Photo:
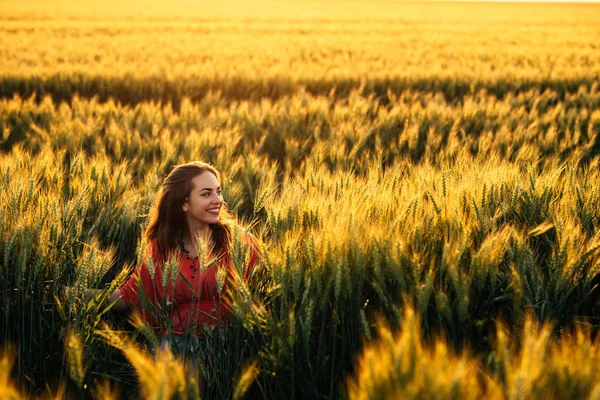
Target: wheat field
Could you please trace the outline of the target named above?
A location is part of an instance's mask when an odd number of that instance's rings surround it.
[[[204,2],[177,0],[170,2],[0,1],[0,398],[175,398],[480,399],[600,398],[600,322],[600,5],[373,1]],[[229,209],[261,240],[264,257],[251,286],[238,281],[231,323],[209,334],[199,370],[192,370],[169,351],[151,352],[157,335],[142,319],[110,313],[102,304],[107,295],[120,286],[142,256],[149,211],[162,182],[173,166],[193,160],[209,161],[222,172],[223,195]],[[242,269],[247,259],[239,239],[234,246],[235,265]],[[84,300],[85,288],[106,288],[97,298]],[[66,297],[60,285],[74,287]]]

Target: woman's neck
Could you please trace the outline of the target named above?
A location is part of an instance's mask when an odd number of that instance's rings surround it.
[[[203,224],[196,226],[190,226],[188,233],[184,239],[184,244],[187,250],[191,255],[196,256],[198,255],[198,250],[197,246],[198,238],[203,241],[206,240],[209,242],[209,248],[212,241],[212,233],[209,224]]]
[[[187,219],[188,233],[188,237],[193,239],[197,237],[204,237],[210,234],[211,230],[209,224],[205,223],[192,219]]]

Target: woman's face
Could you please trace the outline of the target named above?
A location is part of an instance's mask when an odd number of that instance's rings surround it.
[[[219,215],[220,209],[223,203],[221,188],[215,175],[208,171],[206,171],[192,179],[192,189],[182,207],[188,219],[201,224],[214,224],[220,222]]]

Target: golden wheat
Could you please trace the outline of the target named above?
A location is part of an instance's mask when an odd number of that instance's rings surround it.
[[[201,4],[188,0],[163,5],[114,2],[82,5],[74,1],[0,3],[0,336],[18,355],[0,360],[0,394],[20,398],[15,382],[32,394],[58,387],[51,396],[109,398],[136,396],[150,398],[254,398],[456,398],[599,397],[597,373],[600,254],[600,156],[600,55],[596,41],[600,32],[598,5],[479,4],[312,1]],[[138,317],[128,322],[110,315],[105,299],[124,281],[134,264],[148,259],[141,234],[162,179],[174,165],[196,159],[212,162],[222,171],[223,193],[229,208],[263,240],[263,259],[248,285],[237,277],[231,297],[234,321],[208,333],[198,363],[203,377],[169,352],[161,351],[156,333]],[[237,235],[233,245],[233,262],[242,277],[248,250]],[[164,285],[178,273],[169,261]],[[102,287],[97,297],[85,298],[85,289]],[[65,297],[61,285],[74,287]]]

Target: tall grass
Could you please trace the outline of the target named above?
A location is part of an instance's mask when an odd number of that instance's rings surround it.
[[[585,231],[573,212],[573,203],[579,180],[597,179],[597,167],[568,178],[573,168],[549,165],[537,175],[525,175],[518,166],[495,159],[475,161],[465,154],[453,165],[442,165],[443,172],[436,167],[399,165],[383,172],[372,164],[367,177],[356,177],[353,173],[316,168],[282,183],[285,189],[268,206],[268,234],[273,241],[267,264],[280,295],[271,312],[259,303],[248,307],[243,317],[270,342],[271,359],[283,354],[287,357],[274,364],[277,376],[284,372],[290,381],[299,380],[300,393],[306,396],[310,386],[321,384],[333,394],[336,378],[351,365],[362,336],[372,337],[370,315],[381,314],[398,325],[403,321],[397,305],[408,297],[423,317],[423,332],[426,337],[445,331],[449,345],[457,351],[468,347],[477,352],[491,352],[490,335],[498,318],[516,325],[528,311],[540,319],[557,321],[559,328],[572,323],[574,318],[595,318],[598,309],[596,285],[600,266],[600,250],[597,230],[598,196],[584,214],[596,220],[594,229]],[[555,221],[551,229],[547,221]]]
[[[235,392],[233,376],[241,376],[245,360],[256,360],[250,371],[254,384],[244,388],[249,396],[332,397],[345,391],[342,377],[354,371],[353,363],[366,338],[374,338],[373,316],[382,316],[394,327],[404,323],[399,306],[408,298],[422,317],[423,340],[444,332],[450,350],[493,355],[492,337],[499,318],[516,327],[526,313],[556,323],[557,331],[588,317],[595,329],[598,310],[599,228],[600,192],[590,183],[598,180],[598,158],[590,139],[596,140],[594,112],[585,131],[576,127],[576,140],[564,133],[552,146],[565,148],[563,154],[540,156],[546,139],[538,125],[523,133],[520,145],[506,127],[522,117],[506,112],[496,135],[463,135],[456,125],[468,120],[473,105],[462,111],[468,115],[455,119],[444,144],[444,124],[397,130],[397,138],[383,146],[384,130],[341,136],[346,121],[359,121],[365,107],[378,107],[356,93],[347,103],[328,111],[319,104],[334,100],[316,99],[303,108],[301,99],[293,99],[290,107],[277,103],[231,109],[222,136],[206,133],[185,137],[179,123],[194,124],[192,114],[204,106],[188,103],[189,115],[148,104],[132,108],[77,100],[72,106],[17,100],[4,101],[2,110],[21,109],[22,121],[33,115],[21,142],[13,144],[2,160],[2,222],[3,342],[17,346],[16,374],[36,388],[48,381],[68,379],[69,393],[87,393],[108,375],[130,388],[136,376],[121,354],[94,333],[108,316],[100,298],[87,301],[75,291],[70,298],[60,298],[58,284],[73,284],[76,288],[97,287],[112,281],[104,296],[120,284],[139,253],[139,235],[160,180],[173,164],[195,158],[208,159],[223,169],[225,198],[240,217],[255,220],[255,230],[267,243],[263,265],[254,286],[238,291],[233,310],[241,323],[220,331],[211,343],[205,393],[229,397]],[[169,148],[168,153],[153,152],[151,141],[123,162],[105,149],[120,142],[122,151],[129,151],[125,126],[141,123],[143,113],[158,121],[166,117],[170,142],[157,141],[157,149]],[[67,126],[93,126],[94,119],[110,114],[113,121],[106,135],[84,153],[86,138],[69,132]],[[307,136],[313,125],[311,114],[334,127]],[[276,161],[277,145],[290,150],[283,162]],[[255,128],[251,119],[273,125],[272,131]],[[294,153],[302,137],[312,149]],[[204,139],[218,148],[186,145]],[[375,121],[385,125],[388,112],[383,108]],[[35,136],[42,126],[57,134]],[[288,120],[278,116],[280,108],[288,110]],[[245,140],[237,127],[245,121]],[[77,120],[58,119],[76,112]],[[502,143],[518,148],[507,152]],[[305,122],[294,125],[295,114]]]
[[[528,314],[524,320],[517,335],[508,335],[504,324],[498,324],[493,353],[496,360],[490,370],[478,368],[480,361],[469,353],[457,354],[448,349],[443,339],[437,338],[431,343],[425,343],[420,333],[420,321],[413,308],[407,306],[403,313],[404,321],[400,330],[394,334],[383,324],[378,324],[379,338],[376,343],[366,345],[358,360],[357,374],[348,379],[349,398],[354,399],[440,399],[477,398],[496,399],[538,398],[584,398],[597,399],[600,392],[596,366],[599,355],[598,340],[591,340],[589,330],[580,326],[558,340],[552,334],[552,327],[547,324],[539,324]]]
[[[159,184],[148,179],[147,170],[162,177],[172,165],[186,159],[201,158],[222,166],[234,185],[240,185],[253,200],[258,182],[244,175],[247,163],[262,164],[263,175],[270,175],[277,164],[278,177],[303,168],[308,159],[327,165],[333,170],[341,167],[361,171],[369,160],[380,158],[384,167],[408,159],[416,163],[426,161],[436,164],[441,160],[457,158],[465,150],[475,156],[488,157],[494,152],[508,160],[541,164],[557,155],[562,160],[576,154],[585,162],[598,154],[600,143],[600,93],[596,83],[589,90],[582,86],[578,93],[562,101],[556,92],[536,89],[508,95],[501,99],[484,91],[468,94],[461,105],[447,102],[440,93],[406,92],[399,96],[389,93],[391,100],[385,107],[372,96],[362,96],[360,90],[351,92],[346,100],[340,101],[332,95],[315,97],[305,93],[275,101],[265,99],[258,102],[231,101],[217,91],[196,104],[186,99],[177,113],[172,107],[145,103],[131,107],[73,97],[71,104],[55,103],[47,96],[38,106],[33,98],[2,100],[0,104],[4,139],[0,146],[7,151],[18,145],[34,154],[45,148],[64,155],[66,164],[82,150],[91,155],[103,155],[117,164],[127,160],[128,171],[133,179],[155,187]],[[246,214],[254,205],[237,194],[231,201],[246,201],[243,207]]]
[[[596,6],[470,5],[473,18],[457,13],[458,5],[386,4],[375,7],[357,2],[332,14],[338,3],[293,3],[294,15],[274,3],[262,17],[248,7],[204,9],[180,1],[158,18],[156,5],[142,10],[131,4],[93,14],[68,6],[52,16],[47,4],[1,5],[0,49],[6,55],[0,71],[0,345],[9,349],[0,360],[0,396],[26,397],[107,398],[153,397],[170,398],[500,398],[599,397],[596,372],[600,271],[600,104]],[[234,318],[227,326],[208,332],[195,370],[171,352],[157,351],[157,334],[140,320],[111,314],[103,302],[141,260],[145,244],[141,236],[159,185],[174,165],[196,159],[213,163],[222,173],[223,193],[229,208],[261,239],[263,259],[249,281],[233,280],[231,298]],[[239,236],[233,247],[235,267],[243,274],[248,254]],[[85,298],[85,288],[104,288],[97,297]],[[60,291],[61,284],[73,287],[67,296]],[[530,24],[513,29],[525,18]]]
[[[0,392],[4,398],[11,400],[18,400],[24,398],[24,397],[14,385],[11,379],[12,357],[9,355],[3,354],[0,360]]]

